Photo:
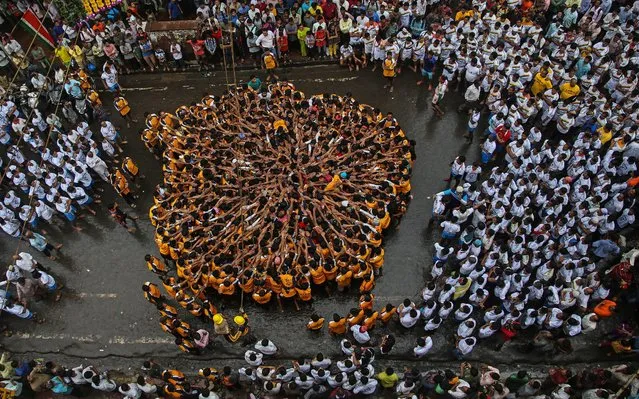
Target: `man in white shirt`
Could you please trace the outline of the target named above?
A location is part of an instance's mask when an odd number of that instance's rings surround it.
[[[255,344],[255,349],[265,355],[269,356],[274,355],[277,351],[278,349],[273,342],[267,339],[263,339]]]
[[[587,333],[592,331],[596,329],[599,318],[598,317],[595,313],[590,313],[585,315],[584,315],[581,320],[581,332],[583,333]]]
[[[458,326],[457,333],[458,337],[465,338],[466,338],[472,335],[476,327],[476,322],[474,319],[470,318],[462,323]]]
[[[428,336],[424,337],[421,337],[417,339],[417,343],[413,350],[415,357],[420,358],[424,356],[432,349],[433,343],[432,337]]]
[[[252,350],[247,350],[244,356],[245,360],[249,365],[253,367],[257,367],[261,365],[263,357],[262,353],[256,352]]]
[[[100,158],[92,152],[88,152],[86,157],[86,161],[87,165],[99,175],[101,179],[107,182],[109,181],[109,174],[108,165]]]
[[[142,392],[137,385],[138,384],[133,383],[131,384],[122,384],[118,389],[121,394],[123,394],[125,399],[138,399],[142,396]]]
[[[460,231],[460,227],[457,223],[457,219],[454,215],[450,221],[445,221],[440,224],[443,230],[442,233],[442,237],[445,239],[454,239]]]
[[[256,45],[260,47],[264,52],[269,51],[276,55],[275,48],[275,37],[274,33],[264,27],[261,34],[258,37],[256,41]]]
[[[456,347],[453,351],[454,356],[459,360],[463,360],[465,356],[471,353],[478,340],[474,337],[468,337],[458,341]]]
[[[481,93],[481,87],[480,83],[482,82],[478,79],[468,86],[464,95],[465,103],[459,107],[459,112],[464,112],[468,109],[474,108],[477,106]],[[468,68],[466,72],[468,75]]]
[[[370,340],[370,336],[368,332],[367,333],[367,328],[368,327],[357,324],[354,325],[350,327],[350,331],[351,331],[355,340],[360,344],[365,344],[369,342]]]
[[[555,329],[560,327],[563,325],[565,317],[562,311],[558,308],[554,307],[549,311],[547,316],[545,322],[546,327],[550,329]]]
[[[95,375],[92,379],[92,385],[91,383],[92,388],[98,390],[106,392],[111,392],[116,390],[117,386],[114,381],[107,378],[106,375]]]
[[[467,84],[471,84],[478,80],[481,75],[482,71],[481,66],[476,58],[472,58],[469,64],[466,65],[465,76],[465,80]]]
[[[413,13],[408,2],[404,2],[402,6],[401,6],[398,11],[400,24],[400,28],[409,27],[410,23],[410,20]]]
[[[109,67],[108,65],[110,61],[107,61],[104,66],[104,70],[102,74],[101,73],[101,78],[103,82],[105,88],[119,95],[120,91],[120,87],[118,81],[117,71],[114,66]]]
[[[17,255],[14,255],[13,258],[15,261],[15,265],[24,272],[31,273],[36,269],[37,263],[31,255],[25,252],[21,252]]]
[[[419,319],[419,313],[416,309],[411,309],[410,311],[404,314],[400,317],[400,323],[403,327],[407,328],[411,328],[412,327],[416,324]]]
[[[378,384],[377,380],[373,378],[369,378],[365,376],[362,376],[357,384],[353,390],[353,393],[357,395],[359,394],[366,395],[372,395],[376,390]]]
[[[208,19],[210,17],[210,13],[211,9],[205,2],[198,7],[196,11],[196,15],[201,13],[204,18],[204,19]]]
[[[582,329],[581,324],[581,318],[577,315],[572,315],[563,323],[563,330],[566,335],[570,337],[576,336],[581,333]]]
[[[448,394],[453,398],[458,399],[462,399],[468,396],[468,393],[470,389],[470,384],[464,380],[463,379],[459,379],[455,386],[449,390],[448,389]]]

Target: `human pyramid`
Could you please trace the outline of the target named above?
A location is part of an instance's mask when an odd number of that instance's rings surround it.
[[[281,308],[282,300],[311,301],[311,290],[334,281],[340,292],[356,282],[363,293],[370,292],[383,265],[382,231],[401,219],[410,198],[410,175],[414,157],[413,146],[390,113],[385,117],[377,110],[357,102],[349,96],[318,95],[307,98],[290,83],[277,83],[259,93],[249,88],[234,88],[221,97],[207,95],[200,103],[178,108],[175,115],[164,113],[147,115],[147,129],[141,134],[148,148],[163,159],[164,182],[156,190],[149,217],[156,228],[156,241],[166,264],[175,263],[175,276],[168,277],[167,268],[159,259],[147,256],[149,268],[160,275],[167,291],[193,314],[199,316],[205,309],[197,302],[206,300],[214,293],[229,297],[241,291],[260,304],[268,304],[275,296]],[[154,284],[146,284],[145,296],[156,303],[162,295]]]

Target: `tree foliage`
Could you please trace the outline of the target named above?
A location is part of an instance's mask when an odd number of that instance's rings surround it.
[[[86,16],[85,9],[81,0],[53,0],[54,3],[64,21],[68,23],[74,23]]]

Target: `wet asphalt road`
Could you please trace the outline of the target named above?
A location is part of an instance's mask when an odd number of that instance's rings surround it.
[[[121,124],[128,142],[124,152],[135,158],[147,178],[141,185],[137,210],[124,209],[140,217],[137,233],[132,235],[111,220],[103,203],[97,217],[87,216],[81,225],[86,227],[82,233],[74,232],[66,226],[50,229],[52,240],[64,243],[63,257],[55,262],[36,255],[65,285],[64,297],[56,304],[45,301],[31,305],[33,310],[46,320],[41,324],[1,316],[13,333],[11,337],[2,337],[2,343],[9,351],[28,357],[53,358],[74,363],[85,357],[93,363],[115,366],[138,366],[141,359],[152,357],[174,366],[196,367],[215,358],[214,366],[238,363],[245,349],[218,341],[213,349],[198,359],[182,354],[172,342],[171,337],[160,330],[156,309],[143,299],[141,287],[145,281],[160,282],[146,267],[143,258],[146,253],[158,254],[153,239],[153,228],[146,217],[153,188],[160,180],[160,164],[146,151],[137,133],[142,126],[144,112],[173,111],[180,105],[197,101],[206,93],[221,94],[228,79],[222,70],[208,76],[198,73],[154,74],[123,77],[122,84],[139,124],[127,130],[116,115],[112,120]],[[352,72],[332,65],[299,68],[280,72],[280,77],[288,79],[307,94],[330,92],[342,95],[350,92],[359,101],[393,113],[409,136],[417,142],[417,158],[412,175],[413,199],[399,229],[388,233],[385,239],[386,260],[383,277],[378,280],[374,293],[377,297],[376,309],[388,302],[397,304],[407,297],[418,300],[425,276],[430,267],[434,233],[428,227],[433,194],[446,188],[442,179],[448,175],[450,160],[463,153],[469,161],[477,160],[479,153],[477,139],[471,147],[463,140],[467,119],[455,111],[461,97],[450,93],[444,101],[446,114],[442,119],[435,117],[430,107],[431,96],[424,87],[415,86],[415,75],[411,72],[397,79],[393,96],[384,90],[380,71]],[[357,305],[357,293],[346,293],[331,297],[317,297],[311,307],[296,313],[292,305],[281,314],[274,303],[270,310],[256,307],[247,301],[245,305],[255,336],[271,338],[280,348],[279,358],[295,358],[320,352],[337,356],[339,341],[325,333],[311,334],[304,327],[311,313],[316,312],[328,318],[335,312],[343,314]],[[483,344],[472,353],[471,359],[511,364],[520,363],[584,362],[604,359],[599,352],[578,350],[568,357],[549,359],[537,356],[530,357],[505,348],[502,352],[495,352]],[[452,361],[452,325],[450,321],[434,335],[435,346],[425,363]],[[423,330],[403,331],[395,326],[390,329],[396,334],[398,342],[391,357],[401,361],[410,359],[415,340]],[[6,264],[16,249],[17,241],[1,236],[0,241],[1,260]],[[579,348],[597,341],[592,336],[578,339],[575,345]],[[227,304],[225,314],[237,312],[239,300]],[[112,190],[107,186],[104,196],[105,203],[114,197]],[[237,79],[247,81],[251,71],[238,72]],[[108,108],[112,97],[103,93],[103,99]],[[378,327],[373,335],[378,337],[383,331]],[[197,321],[192,321],[194,325],[210,328]]]

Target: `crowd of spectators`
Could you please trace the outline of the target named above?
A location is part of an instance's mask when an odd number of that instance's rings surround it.
[[[30,397],[45,392],[76,397],[92,396],[98,393],[119,393],[126,399],[155,398],[216,399],[222,397],[239,397],[247,394],[252,398],[294,397],[307,399],[318,398],[338,399],[360,397],[433,398],[499,398],[564,399],[637,398],[639,387],[635,366],[623,364],[608,367],[529,369],[520,369],[507,372],[487,364],[461,363],[458,368],[405,367],[401,370],[380,366],[379,353],[370,348],[353,347],[340,359],[331,359],[319,353],[311,359],[302,358],[287,362],[269,359],[269,365],[262,363],[275,347],[269,340],[261,340],[268,342],[268,347],[255,346],[255,350],[247,350],[247,365],[237,368],[205,368],[186,373],[177,369],[166,369],[153,360],[145,361],[137,375],[99,369],[90,365],[66,367],[50,361],[37,360],[25,361],[14,360],[5,353],[0,360],[1,387],[20,397]]]
[[[58,301],[62,285],[45,266],[38,263],[24,247],[30,246],[32,251],[39,251],[51,260],[60,258],[62,245],[50,239],[52,231],[67,233],[83,230],[89,225],[84,216],[96,214],[105,188],[112,188],[133,207],[135,198],[129,183],[141,175],[134,161],[123,154],[122,145],[126,143],[118,125],[105,105],[84,63],[59,62],[45,56],[45,52],[33,39],[28,46],[23,46],[9,34],[3,34],[0,55],[0,66],[3,74],[0,89],[0,227],[5,234],[17,239],[15,253],[6,271],[6,280],[2,282],[0,309],[21,318],[39,320],[29,308],[39,299],[49,296]],[[129,127],[132,121],[131,109],[118,84],[119,72],[113,63],[107,60],[100,67],[101,79],[113,93],[113,109]],[[133,227],[126,226],[127,215],[115,202],[105,207],[114,218],[132,231]],[[54,51],[60,56],[61,46]],[[78,38],[74,37],[70,40],[77,44]]]

